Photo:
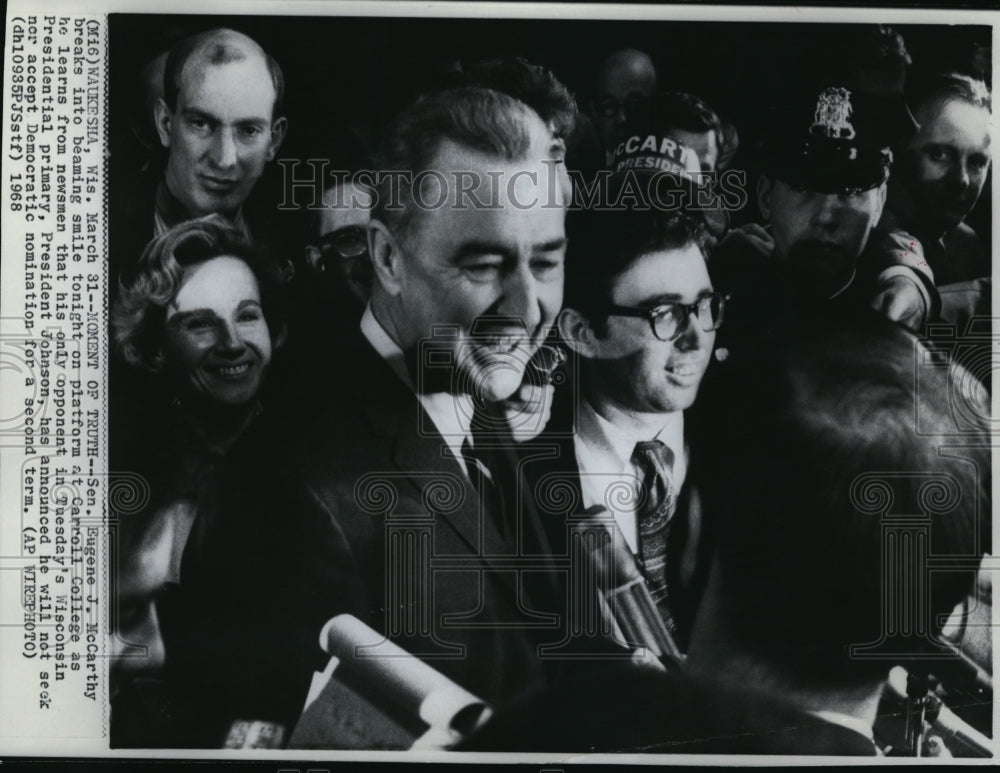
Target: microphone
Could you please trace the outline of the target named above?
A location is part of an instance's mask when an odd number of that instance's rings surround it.
[[[955,743],[972,756],[981,757],[993,757],[993,744],[992,740],[957,716],[932,692],[928,697],[928,708],[925,715],[931,730],[947,743]],[[890,671],[887,683],[891,696],[900,701],[906,701],[908,696],[908,673],[902,666],[896,666]]]
[[[587,558],[590,562],[602,594],[625,640],[629,645],[646,647],[658,659],[671,659],[681,664],[684,657],[660,614],[623,534],[615,521],[602,506],[594,506],[585,513],[586,518],[577,523],[576,528],[582,531],[598,531],[600,538],[583,541],[588,547]]]

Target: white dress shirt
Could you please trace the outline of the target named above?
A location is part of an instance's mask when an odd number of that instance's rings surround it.
[[[467,440],[472,445],[471,424],[474,406],[471,395],[454,395],[445,391],[417,395],[419,401],[464,472],[469,474],[461,452],[463,441]],[[365,310],[360,323],[362,333],[379,355],[412,391],[416,392],[412,379],[406,367],[404,353],[376,318],[369,303]]]
[[[622,508],[620,500],[612,494],[606,498],[609,487],[628,486],[636,495],[641,481],[640,470],[630,461],[637,443],[657,439],[674,452],[673,479],[674,491],[680,491],[686,477],[687,455],[684,440],[683,411],[678,411],[658,417],[656,424],[643,427],[625,426],[609,421],[597,413],[585,398],[580,405],[577,430],[574,437],[575,453],[580,472],[580,479],[584,509],[598,504],[609,508],[632,551],[638,551],[638,526],[636,513],[631,505]],[[633,495],[629,501],[636,501]]]

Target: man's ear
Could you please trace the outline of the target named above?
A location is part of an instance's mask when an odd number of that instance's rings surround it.
[[[557,319],[557,324],[560,336],[566,345],[580,356],[592,358],[596,355],[596,337],[590,322],[587,318],[575,309],[567,307],[562,310]]]
[[[172,118],[172,114],[164,99],[160,98],[156,100],[155,111],[155,124],[158,136],[162,146],[165,148],[170,148],[170,138]]]
[[[388,293],[395,296],[401,292],[404,271],[402,263],[404,259],[398,239],[381,220],[373,219],[368,226],[368,245],[376,280]]]
[[[758,206],[762,216],[766,222],[770,222],[771,216],[771,196],[773,189],[773,180],[767,174],[761,174],[758,180],[757,187]]]
[[[881,184],[878,188],[874,222],[873,223],[873,227],[877,226],[883,213],[887,197],[887,181]]]
[[[306,246],[305,251],[305,257],[306,263],[311,269],[317,273],[322,273],[325,269],[322,259],[322,254],[320,250],[317,246],[311,244]]]
[[[265,159],[269,162],[273,160],[285,137],[287,129],[287,118],[281,117],[272,123],[270,134],[270,140]]]

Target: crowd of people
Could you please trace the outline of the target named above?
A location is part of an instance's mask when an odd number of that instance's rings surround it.
[[[142,476],[145,506],[119,519],[112,548],[112,744],[137,747],[222,747],[254,721],[288,744],[316,673],[327,666],[319,631],[336,615],[351,614],[396,644],[490,705],[493,717],[458,742],[462,749],[875,755],[905,745],[879,728],[888,669],[902,663],[945,698],[958,696],[926,664],[965,658],[952,632],[972,599],[988,600],[976,568],[990,548],[989,373],[967,368],[929,332],[948,323],[960,335],[990,311],[991,267],[984,240],[967,223],[990,173],[991,103],[983,72],[947,71],[907,80],[910,58],[900,31],[876,26],[851,64],[780,92],[759,147],[741,148],[739,125],[698,95],[668,90],[647,52],[623,47],[602,61],[589,100],[577,100],[555,73],[518,57],[466,63],[404,106],[351,165],[281,160],[287,121],[283,69],[253,38],[227,27],[187,35],[143,69],[145,121],[135,130],[164,148],[164,165],[130,186],[111,221],[112,469]],[[628,612],[613,576],[596,570],[577,540],[581,523],[595,525],[640,580],[643,612]],[[261,201],[257,181],[276,162],[286,173],[285,201]],[[733,162],[741,151],[756,158],[755,194]],[[898,604],[894,582],[918,590]]]

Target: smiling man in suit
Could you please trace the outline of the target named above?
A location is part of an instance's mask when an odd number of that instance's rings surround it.
[[[378,190],[367,237],[375,281],[360,324],[315,342],[310,380],[263,418],[228,482],[224,513],[205,528],[200,600],[199,635],[217,654],[185,676],[192,698],[209,694],[220,699],[194,708],[219,715],[220,733],[235,719],[276,721],[290,731],[301,713],[312,673],[327,662],[318,642],[323,624],[338,614],[351,613],[374,630],[371,646],[389,639],[494,706],[547,681],[552,670],[537,647],[559,625],[557,585],[549,568],[551,552],[530,502],[522,502],[510,432],[488,407],[518,391],[529,362],[546,337],[562,304],[565,209],[545,123],[524,103],[487,89],[460,89],[427,96],[407,109],[390,125],[379,160],[385,186]],[[360,748],[380,748],[376,729],[361,726]]]
[[[565,304],[558,321],[559,336],[573,355],[564,385],[555,393],[550,424],[538,439],[539,448],[550,444],[549,457],[527,460],[525,464],[549,539],[557,555],[572,549],[571,527],[576,515],[602,507],[613,520],[647,587],[663,624],[655,642],[629,640],[638,633],[623,633],[627,644],[676,658],[683,654],[708,568],[707,545],[687,442],[691,429],[687,410],[693,406],[713,353],[717,330],[722,323],[727,299],[714,288],[706,257],[725,221],[725,211],[692,208],[701,192],[690,173],[698,164],[696,151],[661,132],[652,112],[634,115],[629,139],[618,146],[614,170],[607,182],[610,206],[572,211],[567,221],[570,244],[567,255]],[[557,480],[575,496],[552,497]],[[617,620],[623,632],[634,629],[632,622]]]
[[[556,619],[529,611],[550,608],[544,571],[521,573],[501,565],[533,556],[543,563],[549,552],[533,511],[521,501],[510,437],[502,421],[491,421],[489,405],[511,398],[523,384],[527,365],[548,334],[562,305],[565,208],[552,155],[552,138],[542,120],[523,103],[494,91],[467,87],[425,97],[403,112],[389,129],[378,161],[384,182],[373,208],[368,240],[374,272],[371,300],[359,324],[334,350],[332,363],[343,371],[308,421],[293,475],[306,507],[320,511],[336,533],[334,562],[343,571],[344,609],[356,616],[487,701],[498,702],[537,683],[546,667],[537,654],[533,631],[552,628]],[[419,544],[418,552],[406,553],[406,545]]]

